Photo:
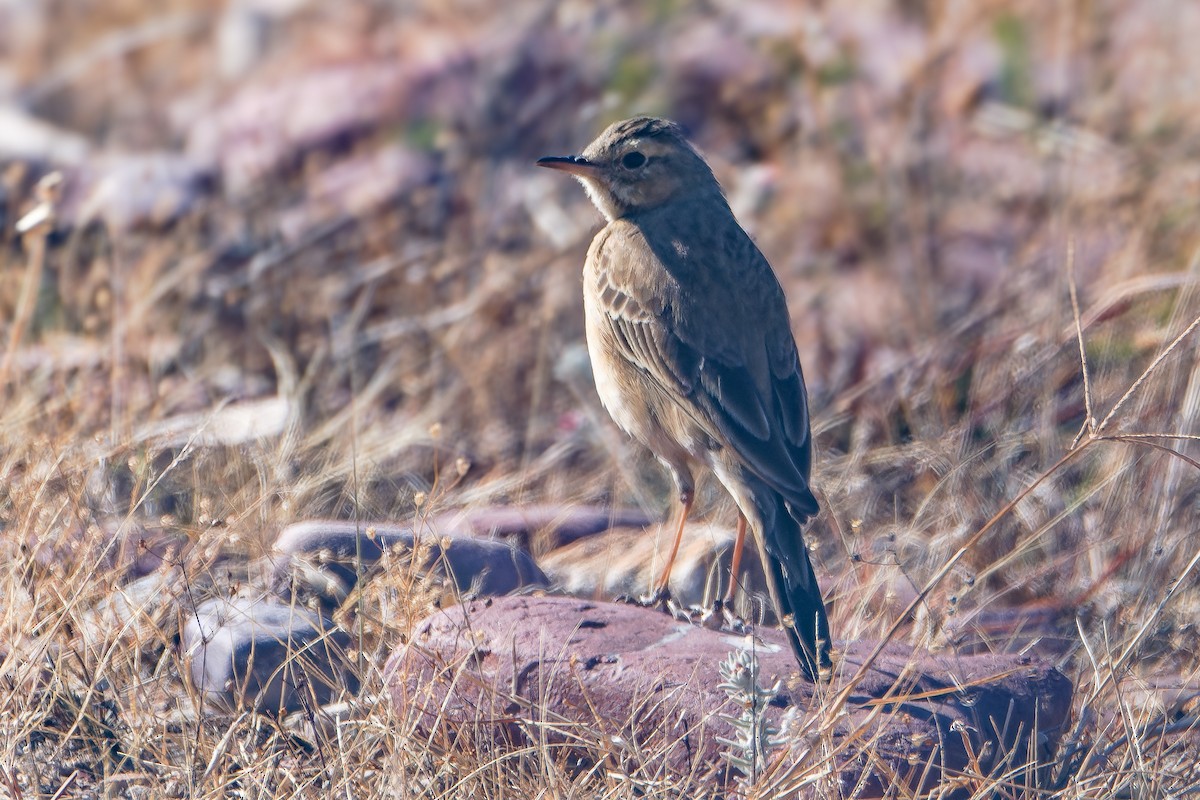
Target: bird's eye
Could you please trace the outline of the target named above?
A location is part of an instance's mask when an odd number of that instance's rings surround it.
[[[622,166],[628,169],[636,169],[644,165],[647,159],[641,152],[633,151],[623,156],[621,160]]]

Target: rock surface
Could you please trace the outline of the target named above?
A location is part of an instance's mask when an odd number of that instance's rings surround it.
[[[562,598],[507,597],[443,609],[417,625],[412,640],[393,655],[385,674],[397,716],[423,731],[436,733],[460,744],[476,738],[519,746],[537,742],[568,743],[583,759],[608,758],[608,766],[639,778],[689,775],[710,785],[732,779],[721,740],[735,733],[726,716],[741,711],[722,690],[717,666],[748,639],[681,623],[664,614],[635,607]],[[860,797],[881,797],[893,781],[920,792],[959,772],[1003,772],[1019,782],[1054,751],[1069,711],[1073,686],[1060,672],[1022,656],[925,656],[900,645],[889,645],[852,690],[840,715],[830,705],[871,652],[872,642],[848,644],[839,655],[832,685],[816,687],[801,680],[781,632],[762,628],[755,648],[763,686],[785,681],[765,716],[785,729],[785,766],[825,774],[825,789]],[[814,733],[822,723],[830,725],[825,735]]]
[[[646,527],[623,526],[578,539],[544,554],[538,562],[553,582],[555,590],[572,596],[606,601],[621,596],[637,597],[648,593],[660,574],[675,533],[673,522],[662,525]],[[668,584],[672,598],[682,606],[709,607],[723,596],[728,586],[735,532],[732,527],[706,523],[687,524]],[[766,593],[766,583],[756,547],[750,542],[744,550],[734,610],[741,618],[758,621],[774,621],[774,609]]]
[[[357,583],[359,574],[367,575],[382,558],[385,551],[397,549],[410,553],[415,547],[425,548],[425,566],[444,570],[459,592],[485,596],[506,594],[525,587],[544,586],[548,583],[546,576],[527,553],[505,542],[466,535],[441,534],[436,529],[418,534],[410,527],[392,524],[345,521],[308,521],[290,525],[281,532],[275,543],[277,556],[275,587],[284,598],[297,594],[315,596],[324,608],[335,608]]]
[[[597,505],[534,504],[530,505],[496,506],[469,509],[440,515],[435,525],[440,530],[468,531],[477,536],[517,538],[528,550],[536,537],[539,544],[552,549],[600,534],[613,528],[644,527],[654,522],[651,517],[636,508],[613,508]]]
[[[323,705],[346,693],[357,693],[358,681],[346,660],[351,637],[331,621],[307,609],[261,598],[214,598],[198,605],[180,633],[185,658],[189,659],[192,684],[210,701],[234,707],[251,706],[268,713],[281,713]]]

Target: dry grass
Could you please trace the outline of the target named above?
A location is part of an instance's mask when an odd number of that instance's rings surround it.
[[[205,712],[183,680],[175,605],[155,603],[118,622],[101,615],[137,557],[159,557],[174,593],[200,597],[255,580],[245,569],[285,523],[312,516],[404,520],[452,507],[540,501],[637,503],[665,510],[668,489],[653,465],[612,431],[579,369],[579,272],[594,217],[580,191],[532,171],[532,158],[582,145],[608,119],[633,111],[669,112],[691,127],[787,289],[815,410],[822,516],[812,527],[839,637],[903,637],[920,644],[1046,653],[1077,683],[1073,728],[1037,785],[963,775],[967,796],[1187,797],[1200,787],[1199,687],[1200,351],[1200,100],[1195,92],[1197,13],[1148,0],[1047,4],[850,3],[796,17],[769,0],[743,13],[681,4],[524,6],[505,16],[468,2],[307,4],[263,22],[262,49],[247,67],[219,42],[233,17],[194,0],[14,4],[0,11],[0,87],[40,116],[85,135],[92,148],[78,165],[0,151],[0,342],[5,346],[0,411],[0,792],[13,797],[696,797],[713,786],[583,762],[535,735],[526,749],[501,749],[482,733],[466,744],[397,717],[381,699],[383,661],[437,599],[420,577],[395,568],[353,597],[338,619],[359,637],[362,695],[331,716],[315,708],[288,719]],[[423,64],[356,108],[379,113],[299,143],[255,174],[244,136],[201,165],[207,182],[171,222],[123,223],[132,194],[99,194],[95,176],[112,153],[177,152],[232,96],[360,63]],[[18,240],[14,225],[34,203],[34,182],[53,165],[65,169],[58,233]],[[387,147],[416,155],[422,168],[369,200]],[[750,796],[823,779],[818,757],[795,774],[765,776]],[[999,609],[1052,621],[1030,634],[973,616]],[[577,731],[592,754],[606,753],[604,737]],[[727,513],[714,493],[707,513]]]

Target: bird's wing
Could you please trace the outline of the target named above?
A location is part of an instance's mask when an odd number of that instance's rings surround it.
[[[629,222],[611,225],[607,239],[593,252],[592,287],[620,356],[640,369],[721,445],[734,449],[743,465],[783,495],[800,519],[816,514],[817,506],[808,485],[811,448],[806,391],[782,290],[767,261],[737,224],[716,233],[721,241],[687,250],[674,243],[649,240],[640,228]]]

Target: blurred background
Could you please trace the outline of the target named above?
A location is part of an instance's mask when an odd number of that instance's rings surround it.
[[[785,287],[814,409],[817,487],[825,509],[811,533],[833,602],[878,570],[910,593],[965,540],[1067,452],[1091,412],[1107,433],[1200,433],[1200,381],[1194,337],[1183,339],[1118,408],[1118,399],[1195,318],[1200,188],[1200,4],[1167,0],[738,2],[314,2],[303,0],[0,0],[0,312],[7,394],[0,412],[0,526],[37,539],[135,514],[204,541],[259,541],[291,520],[313,516],[407,519],[420,504],[449,508],[498,503],[602,503],[667,513],[670,486],[654,464],[609,423],[595,397],[582,344],[581,266],[600,218],[576,183],[532,167],[537,156],[577,152],[609,122],[640,112],[673,117],[689,131]],[[1008,513],[944,584],[934,606],[946,614],[990,604],[1052,608],[1118,626],[1136,623],[1192,556],[1197,515],[1196,465],[1139,442],[1095,442]],[[1200,599],[1194,578],[1151,642],[1164,659],[1187,661],[1175,637],[1194,634]],[[14,226],[39,202],[35,184],[53,170],[64,178],[42,259],[37,231],[21,240]],[[703,515],[732,523],[731,508],[712,490]],[[1200,450],[1187,441],[1153,440],[1194,459]],[[841,619],[846,636],[864,632],[878,621]]]

